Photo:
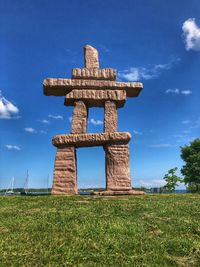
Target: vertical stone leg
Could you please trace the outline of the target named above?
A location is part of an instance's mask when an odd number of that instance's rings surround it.
[[[71,133],[74,134],[86,133],[87,131],[87,124],[88,110],[84,102],[82,101],[77,101],[76,103],[75,101],[74,111],[73,109],[72,126]]]
[[[109,191],[123,191],[130,190],[132,189],[131,184],[130,170],[129,161],[129,145],[108,145],[104,147],[106,154],[106,190]]]
[[[52,194],[77,194],[78,190],[77,189],[77,180],[76,159],[76,151],[75,147],[66,147],[62,148],[57,148],[57,150],[54,167],[54,174],[53,183]]]
[[[113,132],[117,131],[117,108],[115,102],[111,101],[107,101],[105,102],[104,117],[104,132]]]

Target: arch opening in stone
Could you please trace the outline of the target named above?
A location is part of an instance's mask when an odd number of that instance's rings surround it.
[[[77,180],[78,192],[82,194],[85,194],[82,192],[86,192],[91,193],[95,190],[95,191],[100,190],[105,190],[106,183],[105,170],[105,153],[103,147],[91,147],[87,148],[78,148],[77,151]]]

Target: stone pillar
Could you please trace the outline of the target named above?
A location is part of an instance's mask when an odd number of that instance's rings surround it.
[[[117,113],[117,108],[115,102],[111,101],[107,101],[105,102],[104,117],[104,132],[116,132],[117,130],[117,118],[118,120]]]
[[[73,134],[77,134],[86,133],[87,131],[87,124],[88,110],[84,102],[82,101],[76,101],[75,104],[73,112],[72,121],[72,126],[71,133]]]
[[[76,159],[76,151],[75,147],[64,147],[62,148],[58,147],[57,150],[54,167],[54,174],[53,183],[52,194],[63,194],[61,195],[67,194],[65,195],[72,194],[77,194],[78,190],[77,189],[77,180]]]
[[[109,191],[123,191],[130,190],[132,189],[131,184],[130,170],[129,159],[129,145],[108,145],[104,147],[104,149],[106,153],[106,190]]]

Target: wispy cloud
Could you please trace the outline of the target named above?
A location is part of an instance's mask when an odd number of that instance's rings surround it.
[[[48,117],[52,119],[59,120],[63,120],[63,116],[59,115],[55,115],[49,114]]]
[[[188,50],[200,51],[200,29],[197,25],[195,19],[196,18],[190,18],[184,22],[182,28],[183,32],[184,40],[186,46],[186,50],[190,51]]]
[[[186,96],[193,94],[192,93],[192,91],[190,90],[184,90],[180,91],[180,93]]]
[[[72,116],[68,117],[68,119],[71,124],[72,120]]]
[[[190,129],[195,129],[200,128],[200,118],[199,118],[195,121],[196,122],[192,124],[194,125],[191,125]]]
[[[4,146],[9,150],[15,150],[20,151],[21,149],[19,146],[15,145],[11,145],[8,144]]]
[[[188,96],[192,94],[192,91],[190,90],[181,90],[176,88],[174,89],[168,89],[164,92],[169,95],[169,94],[174,95],[181,95]]]
[[[34,128],[30,127],[28,127],[24,129],[26,132],[31,133],[37,133],[37,132]]]
[[[18,107],[11,102],[6,99],[2,94],[0,90],[0,119],[17,119],[21,117],[16,115],[19,113],[19,111]]]
[[[41,120],[38,120],[41,122],[45,124],[50,124],[50,121],[45,119]]]
[[[155,144],[148,146],[151,148],[168,148],[174,146],[168,143],[163,143],[161,144]]]
[[[168,89],[164,92],[167,94],[179,94],[180,92],[180,90],[178,89]]]
[[[172,68],[174,64],[181,60],[179,59],[181,58],[177,58],[172,60],[168,63],[164,64],[149,65],[148,67],[132,67],[126,70],[120,71],[118,73],[118,78],[120,79],[124,79],[128,81],[129,81],[148,80],[158,78],[163,72]]]
[[[134,130],[133,129],[133,133],[137,135],[142,135],[144,133]]]
[[[96,126],[98,125],[102,125],[103,123],[103,121],[99,120],[94,120],[96,119],[92,118],[90,119],[90,123]]]
[[[190,120],[184,120],[183,119],[182,124],[189,124],[190,122]]]
[[[104,45],[99,45],[99,46],[102,50],[103,52],[108,53],[111,51]]]
[[[40,130],[39,133],[43,134],[47,134],[47,132],[43,130]]]

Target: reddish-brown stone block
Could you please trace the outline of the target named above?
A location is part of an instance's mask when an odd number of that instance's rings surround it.
[[[86,106],[84,102],[82,101],[76,101],[75,104],[73,112],[72,121],[72,128],[71,133],[76,134],[82,134],[87,132],[87,123],[88,111]]]
[[[97,49],[96,49],[93,47],[89,45],[86,45],[84,48],[84,54],[85,68],[89,68],[87,69],[94,68],[99,68],[99,64],[98,53]]]
[[[57,150],[54,167],[54,172],[53,183],[52,194],[67,194],[65,195],[72,194],[77,194],[77,180],[76,159],[76,149],[73,147],[66,147],[64,148],[58,148]]]
[[[117,112],[117,108],[115,102],[111,101],[107,101],[105,102],[104,117],[104,132],[116,132],[117,130],[117,119],[118,121]]]
[[[131,190],[131,179],[130,175],[129,156],[129,148],[128,144],[126,145],[125,145],[121,144],[123,145],[108,145],[104,147],[106,155],[106,190],[109,191],[122,191]]]

